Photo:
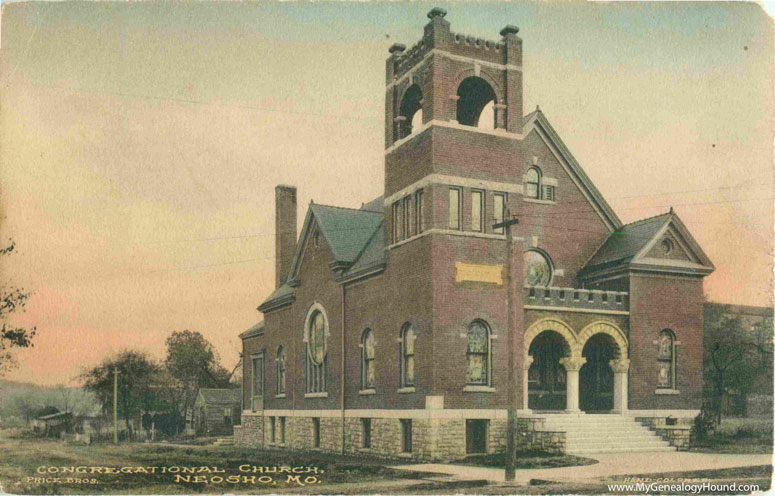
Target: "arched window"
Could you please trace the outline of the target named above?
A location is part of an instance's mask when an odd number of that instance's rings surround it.
[[[488,104],[496,99],[496,95],[490,84],[480,77],[473,76],[467,78],[462,81],[458,88],[457,95],[459,97],[457,103],[457,120],[459,124],[476,127],[480,125],[480,118],[483,110]],[[480,127],[495,128],[494,120],[495,120],[494,112],[489,113],[489,119],[492,119],[492,125],[487,124]]]
[[[416,332],[412,325],[407,323],[403,327],[401,333],[401,387],[413,386],[415,383],[415,348],[417,336]]]
[[[279,346],[277,352],[276,369],[276,390],[277,394],[284,394],[286,390],[286,368],[284,346]]]
[[[362,389],[370,389],[375,387],[375,369],[374,365],[375,353],[375,340],[374,335],[371,329],[366,329],[363,333],[361,342],[362,348],[361,360],[362,368]]]
[[[526,175],[526,183],[525,196],[529,198],[540,199],[541,195],[541,170],[537,167],[531,167],[528,171]]]
[[[326,368],[327,360],[326,339],[328,331],[328,323],[321,306],[317,304],[313,306],[308,315],[305,332],[305,336],[307,345],[306,362],[306,389],[307,393],[326,392]]]
[[[675,336],[670,329],[665,329],[660,332],[658,340],[658,379],[657,384],[658,388],[676,389],[676,353]]]
[[[491,369],[490,330],[486,323],[480,320],[475,320],[469,326],[467,332],[467,383],[473,385],[490,385],[491,381]]]
[[[527,250],[524,255],[525,281],[526,285],[531,286],[540,286],[545,287],[550,285],[552,278],[552,266],[550,260],[541,252],[537,250]]]
[[[422,91],[417,84],[413,84],[405,92],[400,106],[398,124],[398,139],[411,135],[415,127],[422,124]]]

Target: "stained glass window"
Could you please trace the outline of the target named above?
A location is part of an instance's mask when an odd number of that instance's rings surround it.
[[[310,317],[307,332],[307,357],[306,380],[308,393],[322,392],[326,391],[325,380],[326,352],[326,324],[325,317],[321,311],[315,310]]]
[[[285,393],[286,383],[286,369],[284,348],[281,346],[278,348],[277,359],[276,390],[278,394]]]
[[[666,329],[661,331],[658,340],[658,370],[657,385],[661,388],[675,388],[675,367],[676,363],[675,348],[675,339],[673,333]]]
[[[467,383],[472,384],[485,385],[489,384],[490,373],[489,370],[489,331],[486,325],[480,321],[475,321],[468,327],[467,336]]]
[[[403,329],[401,338],[402,356],[402,365],[401,369],[402,373],[402,386],[409,386],[414,385],[415,376],[414,373],[414,365],[415,347],[416,333],[414,329],[410,324],[406,324]]]
[[[551,265],[546,257],[541,253],[534,250],[526,251],[524,257],[526,280],[528,286],[547,286],[551,283],[552,272]]]
[[[531,167],[528,171],[526,175],[526,181],[525,196],[529,198],[540,199],[540,173],[537,167]]]
[[[366,329],[363,334],[362,341],[362,387],[365,389],[374,387],[375,383],[375,369],[374,365],[375,353],[375,339],[373,333],[370,329]]]

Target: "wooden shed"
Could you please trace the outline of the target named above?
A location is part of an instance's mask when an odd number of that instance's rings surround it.
[[[199,390],[194,406],[193,423],[197,435],[233,434],[233,425],[240,423],[240,391],[236,389],[209,389],[203,388]]]
[[[33,431],[48,436],[59,436],[62,432],[71,432],[72,420],[72,414],[69,412],[60,412],[42,416],[35,419],[31,424]]]

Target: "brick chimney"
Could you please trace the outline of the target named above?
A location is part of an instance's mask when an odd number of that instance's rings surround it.
[[[276,236],[275,257],[276,287],[280,287],[285,281],[288,275],[296,248],[297,238],[297,190],[294,186],[278,185],[275,189],[275,208],[276,212],[275,223]]]

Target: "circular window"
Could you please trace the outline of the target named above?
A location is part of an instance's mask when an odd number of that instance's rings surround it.
[[[316,311],[310,319],[309,330],[309,351],[310,357],[314,363],[319,365],[322,364],[325,357],[325,323],[323,314],[319,311]]]
[[[532,286],[548,286],[551,280],[552,272],[551,265],[548,259],[539,251],[526,251],[524,256],[526,280],[527,285]]]
[[[664,239],[661,243],[661,248],[663,252],[663,253],[667,254],[671,252],[673,248],[673,244],[671,240],[669,239]]]

